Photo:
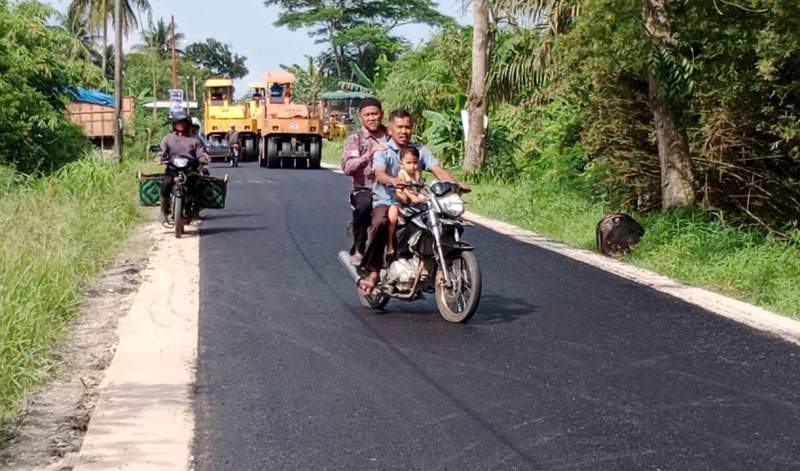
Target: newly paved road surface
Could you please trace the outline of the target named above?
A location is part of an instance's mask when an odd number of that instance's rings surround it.
[[[800,470],[800,349],[667,296],[580,263],[475,227],[465,237],[476,246],[484,281],[483,299],[476,317],[466,326],[448,324],[438,316],[432,300],[413,303],[390,302],[385,313],[379,315],[360,307],[352,283],[338,263],[336,253],[350,243],[343,232],[350,213],[345,202],[348,183],[345,177],[322,170],[268,170],[248,163],[238,170],[215,169],[232,175],[226,210],[208,211],[202,226],[199,362],[197,371],[195,456],[197,470],[375,470],[652,469],[675,470]]]

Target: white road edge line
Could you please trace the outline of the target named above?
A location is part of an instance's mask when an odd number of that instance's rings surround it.
[[[145,274],[145,280],[139,288],[128,315],[121,320],[118,328],[119,342],[112,362],[99,389],[99,399],[81,448],[77,470],[181,470],[190,468],[194,422],[192,396],[197,355],[199,300],[199,233],[193,225],[182,239],[175,239],[174,233],[154,223],[153,230],[158,236],[155,249],[151,254]]]
[[[689,286],[657,273],[641,268],[586,250],[572,247],[564,243],[553,240],[521,227],[479,215],[468,211],[464,218],[498,233],[527,244],[533,245],[595,267],[677,298],[716,314],[765,332],[775,335],[789,342],[800,345],[800,322],[753,305],[716,293],[700,288]],[[343,174],[337,165],[324,164],[324,168]]]

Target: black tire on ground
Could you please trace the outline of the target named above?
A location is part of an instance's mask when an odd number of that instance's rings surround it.
[[[242,149],[242,161],[248,161],[255,160],[257,155],[256,148],[256,137],[250,137],[245,140]]]
[[[176,238],[181,238],[184,232],[183,205],[183,198],[173,198],[173,218]]]
[[[448,266],[453,287],[449,289],[444,287],[443,274],[441,268],[437,271],[436,290],[435,297],[438,310],[445,320],[456,323],[467,323],[475,313],[479,304],[482,285],[480,269],[475,255],[471,252],[461,252],[448,258]]]
[[[300,169],[307,169],[309,164],[308,159],[302,158],[296,158],[295,161],[295,168]]]
[[[267,161],[265,155],[266,154],[265,149],[266,144],[264,139],[261,139],[258,146],[259,150],[259,154],[258,158],[260,167],[267,167]]]
[[[278,157],[278,149],[277,142],[272,138],[267,138],[266,147],[267,167],[272,168],[278,168],[280,165],[280,160]]]
[[[317,139],[313,139],[310,144],[310,150],[309,167],[312,169],[319,169],[321,165],[321,151],[322,145],[321,140]]]

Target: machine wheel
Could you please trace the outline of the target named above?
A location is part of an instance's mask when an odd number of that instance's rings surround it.
[[[259,153],[258,158],[260,168],[261,167],[265,167],[267,166],[267,162],[265,156],[265,142],[262,138],[258,145]]]
[[[267,167],[272,168],[278,168],[280,165],[280,160],[278,157],[278,149],[277,142],[272,138],[267,138],[266,149],[266,155]]]
[[[245,140],[242,150],[241,160],[246,161],[256,160],[255,159],[257,155],[256,138],[252,137]]]
[[[309,167],[312,169],[319,169],[321,164],[321,140],[315,139],[310,142],[309,149],[310,150]]]

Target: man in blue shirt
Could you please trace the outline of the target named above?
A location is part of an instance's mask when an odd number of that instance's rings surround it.
[[[420,144],[410,144],[413,131],[413,123],[411,114],[402,108],[390,113],[388,130],[391,137],[384,150],[375,153],[372,164],[374,175],[372,224],[369,230],[367,247],[361,265],[371,273],[360,281],[359,288],[364,294],[370,294],[379,280],[379,273],[382,266],[387,240],[388,210],[393,201],[394,185],[403,183],[398,174],[401,168],[400,161],[400,152],[403,147],[409,145],[416,147],[420,155],[419,166],[420,170],[429,170],[439,181],[456,181],[451,173],[439,165],[438,161],[427,148]],[[463,192],[469,192],[469,187],[464,183],[459,182]]]

